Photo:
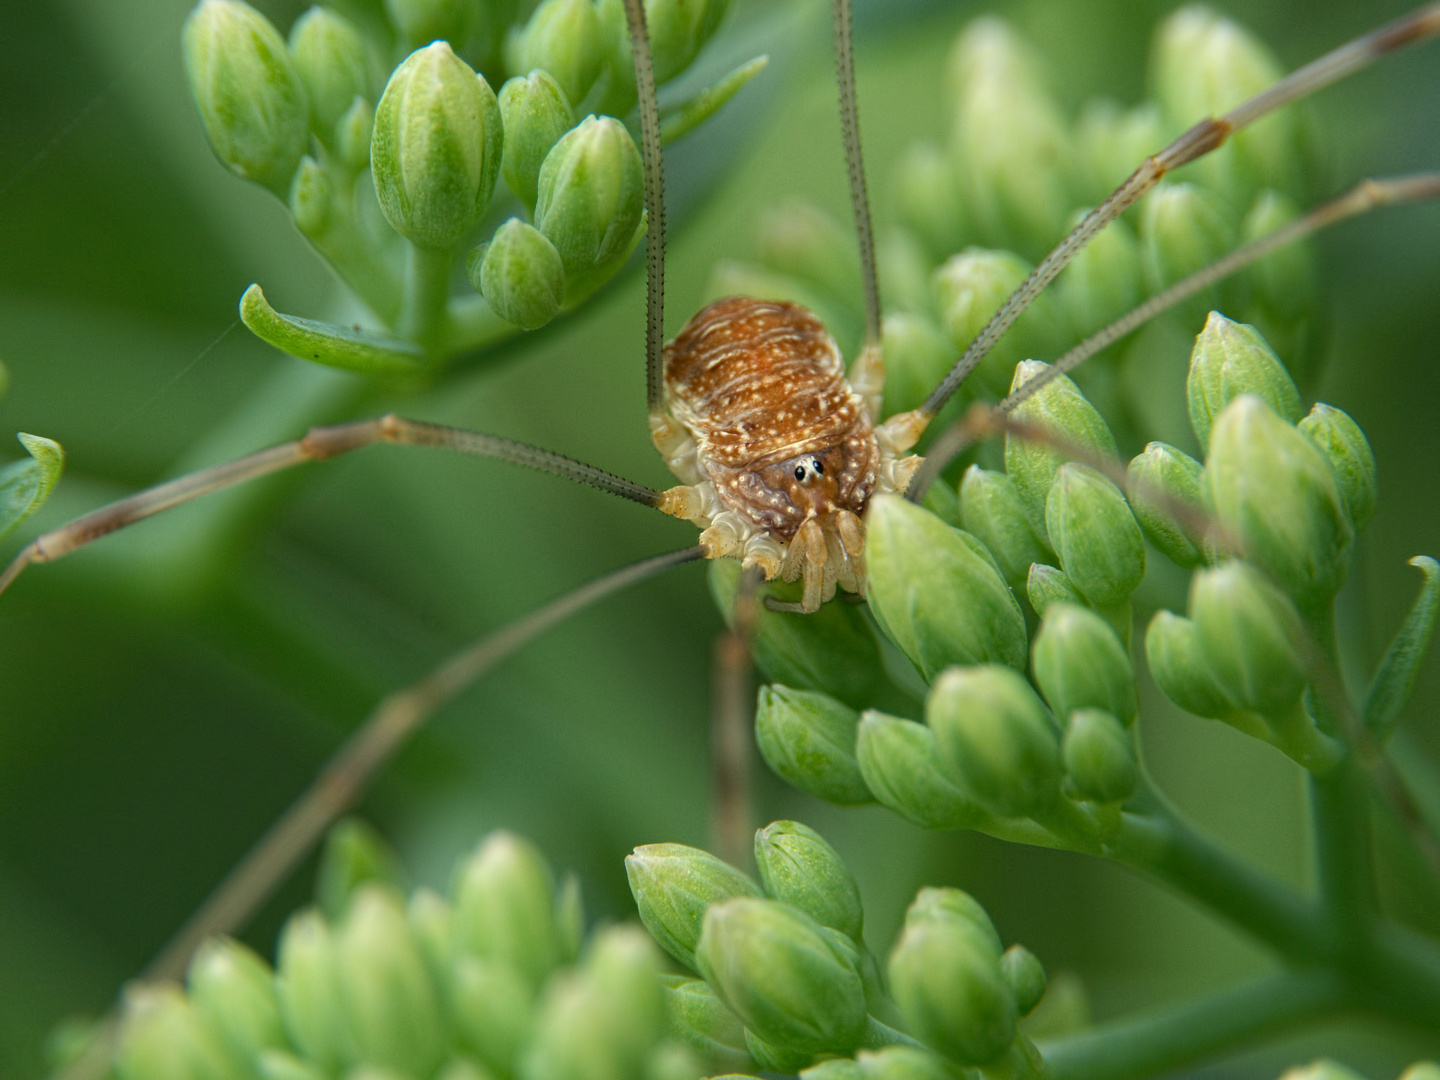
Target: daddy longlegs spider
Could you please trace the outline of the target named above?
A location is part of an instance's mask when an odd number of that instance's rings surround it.
[[[838,590],[864,598],[864,514],[872,496],[888,492],[918,499],[943,466],[969,443],[1006,428],[1006,415],[1046,383],[1173,305],[1283,245],[1378,206],[1440,197],[1440,173],[1370,180],[1163,292],[1065,354],[1045,373],[939,435],[924,461],[908,453],[927,426],[1015,320],[1092,238],[1174,170],[1203,156],[1261,117],[1319,90],[1403,46],[1440,33],[1440,4],[1434,3],[1320,57],[1222,116],[1204,119],[1148,159],[1051,252],[993,317],[919,409],[888,418],[878,416],[885,371],[880,345],[882,311],[855,96],[849,0],[834,0],[834,29],[842,127],[864,286],[864,341],[846,374],[833,340],[809,314],[788,305],[723,300],[696,315],[668,348],[664,340],[664,192],[655,91],[641,0],[626,0],[639,92],[647,211],[646,399],[653,442],[681,483],[663,492],[563,456],[495,436],[388,416],[315,428],[302,438],[150,488],[43,534],[24,547],[0,576],[1,593],[31,564],[54,561],[114,531],[198,497],[307,462],[324,460],[381,442],[440,448],[527,465],[693,522],[702,528],[698,545],[617,570],[553,601],[457,655],[423,681],[387,697],[140,978],[176,978],[201,939],[239,928],[339,816],[355,803],[374,774],[437,708],[543,631],[596,600],[676,565],[703,558],[738,557],[748,572],[737,600],[735,628],[717,648],[717,835],[721,850],[733,850],[748,831],[743,790],[746,635],[755,615],[758,581],[780,577],[804,582],[799,603],[765,602],[783,611],[814,612]]]

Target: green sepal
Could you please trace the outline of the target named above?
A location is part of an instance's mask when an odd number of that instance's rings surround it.
[[[1001,970],[1015,997],[1018,1016],[1023,1017],[1032,1012],[1043,997],[1047,986],[1047,978],[1043,965],[1037,957],[1022,945],[1016,944],[1005,951],[1001,958]]]
[[[934,731],[922,724],[893,717],[872,710],[862,714],[857,737],[857,757],[864,780],[881,804],[921,828],[947,830],[979,827],[989,822],[991,816],[969,797],[942,766]]]
[[[1113,609],[1127,600],[1143,579],[1146,559],[1143,534],[1122,492],[1109,478],[1088,465],[1072,462],[1063,465],[1055,475],[1046,500],[1046,526],[1050,544],[1059,556],[1066,575],[1095,606]]]
[[[1420,593],[1377,670],[1366,698],[1364,709],[1365,721],[1376,740],[1383,745],[1395,731],[1426,655],[1440,615],[1440,563],[1427,556],[1416,556],[1409,563],[1421,570],[1425,578]]]
[[[711,86],[704,87],[688,98],[667,108],[661,117],[660,128],[662,145],[668,145],[686,136],[707,121],[729,102],[735,95],[769,64],[769,56],[762,54],[744,62]]]
[[[59,443],[43,437],[19,432],[17,438],[30,456],[28,460],[15,462],[0,469],[0,537],[7,535],[42,507],[49,497],[62,472],[64,464],[64,451]]]
[[[248,329],[262,340],[295,357],[327,366],[378,377],[412,376],[423,373],[427,354],[420,346],[388,334],[283,314],[269,304],[258,284],[252,284],[241,297],[240,317]]]

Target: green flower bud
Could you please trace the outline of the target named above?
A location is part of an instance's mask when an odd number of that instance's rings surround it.
[[[353,24],[329,8],[316,6],[311,8],[293,24],[289,38],[289,52],[294,69],[306,91],[310,108],[310,126],[315,135],[328,145],[333,142],[339,122],[357,98],[373,99],[376,77],[374,63],[363,38]]]
[[[664,987],[669,1033],[691,1046],[711,1068],[745,1068],[750,1064],[743,1023],[716,995],[714,990],[703,980],[677,978],[673,984]]]
[[[1070,581],[1095,605],[1110,608],[1126,602],[1145,574],[1145,551],[1143,535],[1121,491],[1107,477],[1089,466],[1072,462],[1060,467],[1046,501],[1046,523],[1050,540]]]
[[[533,212],[536,202],[540,169],[544,160],[559,139],[575,125],[574,113],[560,86],[548,72],[536,69],[525,76],[516,76],[505,83],[498,97],[505,135],[501,173],[513,193]]]
[[[290,61],[282,36],[264,16],[240,0],[203,0],[188,16],[184,28],[184,58],[191,89],[212,148],[221,161],[239,176],[267,187],[283,198],[308,143],[308,107],[304,88]]]
[[[544,0],[531,16],[528,23],[511,45],[510,70],[526,72],[542,68],[553,77],[569,103],[579,104],[600,74],[605,57],[601,21],[593,0]]]
[[[1110,457],[1117,453],[1115,441],[1103,418],[1068,376],[1060,375],[1019,405],[1012,414],[1016,420],[1043,428],[1081,447]],[[1032,525],[1042,540],[1046,539],[1046,501],[1052,482],[1067,457],[1050,446],[1007,433],[1005,445],[1006,470],[1020,496]],[[1028,359],[1017,366],[1011,386],[1013,391],[1047,370],[1050,365]]]
[[[1020,673],[997,664],[947,670],[937,679],[926,703],[926,722],[935,733],[940,753],[979,801],[1006,816],[1026,816],[1045,808],[1058,793],[1060,778],[1060,751],[1055,727],[1043,704]]]
[[[405,48],[412,49],[440,40],[447,42],[457,49],[462,47],[475,29],[480,6],[469,0],[385,0],[385,9]]]
[[[645,5],[647,28],[650,39],[657,85],[665,83],[686,69],[693,61],[704,44],[714,33],[729,7],[729,0],[647,0]]]
[[[1165,127],[1158,105],[1149,101],[1126,111],[1110,99],[1093,99],[1082,108],[1076,127],[1075,145],[1088,180],[1085,200],[1095,204],[1107,197],[1132,174],[1137,164],[1167,142]]]
[[[870,604],[888,634],[929,680],[948,665],[999,662],[1018,668],[1024,666],[1028,644],[1024,619],[1018,604],[982,545],[967,533],[949,527],[933,515],[897,496],[878,496],[872,499],[867,515]]]
[[[859,1080],[953,1080],[954,1070],[939,1057],[926,1051],[906,1046],[891,1046],[878,1051],[861,1051],[856,1058]]]
[[[1199,462],[1167,443],[1153,441],[1148,444],[1143,453],[1132,459],[1127,470],[1129,501],[1135,517],[1154,546],[1179,566],[1189,569],[1201,565],[1205,560],[1205,537],[1199,529],[1197,520],[1181,520],[1172,513],[1175,506],[1190,507],[1192,518],[1199,519],[1203,512],[1203,468]]]
[[[243,1080],[245,1073],[231,1056],[219,1035],[208,1025],[198,1009],[187,1000],[178,987],[163,984],[137,988],[127,993],[119,1043],[115,1058],[115,1070],[120,1080]]]
[[[842,1052],[854,1049],[864,1035],[868,1019],[863,985],[857,969],[811,917],[781,902],[759,899],[733,899],[708,907],[695,957],[703,976],[750,1030],[765,1042],[799,1052]]]
[[[276,990],[283,1022],[292,1044],[309,1059],[329,1073],[354,1060],[355,1051],[347,1030],[343,1010],[335,944],[328,925],[318,912],[309,909],[292,916],[282,932],[277,952]]]
[[[304,1060],[287,1051],[270,1049],[261,1052],[255,1062],[256,1073],[261,1080],[327,1080],[327,1074],[314,1063]]]
[[[1282,1075],[1282,1080],[1366,1080],[1362,1075],[1340,1063],[1326,1058],[1320,1058],[1306,1065],[1292,1068]],[[1412,1067],[1405,1075],[1409,1074],[1415,1067]]]
[[[636,1017],[629,1013],[631,1002],[616,998],[587,972],[573,972],[560,975],[548,985],[535,1034],[524,1053],[517,1074],[529,1080],[589,1080],[593,1077],[622,1078],[639,1076],[651,1042],[637,1043]],[[660,991],[652,968],[650,980],[657,999]],[[651,1041],[656,1033],[648,1032]]]
[[[1138,782],[1138,768],[1130,734],[1116,717],[1102,709],[1084,708],[1070,715],[1063,743],[1063,761],[1071,783],[1082,798],[1101,803],[1118,803],[1133,795]]]
[[[673,1040],[668,1040],[659,1044],[646,1059],[643,1069],[643,1080],[699,1080],[708,1073],[696,1053],[683,1043]]]
[[[1139,232],[1142,265],[1148,290],[1156,293],[1210,264],[1233,248],[1236,240],[1235,229],[1222,205],[1206,191],[1192,184],[1163,182],[1142,202]],[[1213,300],[1213,288],[1196,300],[1187,301],[1189,308]]]
[[[674,958],[692,969],[696,968],[696,951],[706,910],[713,904],[736,898],[760,898],[762,890],[745,874],[707,852],[680,844],[653,844],[637,847],[625,860],[628,880],[641,920],[659,945]]]
[[[492,1080],[492,1074],[478,1063],[468,1058],[462,1057],[456,1057],[449,1060],[435,1075],[435,1080]]]
[[[414,1076],[426,1076],[439,1064],[446,1046],[437,990],[409,930],[402,905],[393,893],[381,886],[368,883],[353,896],[345,920],[336,937],[337,969],[349,1031],[363,1061]]]
[[[774,899],[783,901],[807,913],[823,926],[835,929],[856,942],[862,941],[863,913],[858,885],[838,853],[814,830],[798,822],[777,821],[756,832],[755,859],[765,892]]]
[[[1002,973],[999,955],[985,948],[969,928],[951,919],[908,919],[890,956],[888,967],[890,988],[911,1033],[934,1050],[961,1064],[985,1064],[1002,1055],[1015,1038],[1016,1006],[1014,996]]]
[[[993,246],[1019,246],[1038,251],[1058,241],[1074,199],[1067,182],[1071,153],[1065,123],[1043,85],[1042,66],[1017,34],[1002,20],[992,17],[974,20],[957,42],[950,59],[950,74],[957,102],[951,149],[967,183],[967,201],[982,239]]]
[[[1253,327],[1233,322],[1217,312],[1212,312],[1192,351],[1187,390],[1192,427],[1201,446],[1208,447],[1214,422],[1230,403],[1243,394],[1253,394],[1261,398],[1281,417],[1294,425],[1303,414],[1299,393],[1287,370],[1265,340]]]
[[[337,123],[335,131],[335,147],[340,160],[350,172],[356,174],[369,167],[371,142],[374,125],[374,108],[366,99],[356,98]]]
[[[971,247],[948,259],[932,274],[932,289],[939,318],[956,349],[963,351],[1033,269],[1029,263],[1012,252]],[[1029,355],[1055,355],[1065,344],[1070,331],[1060,308],[1049,295],[1042,293],[987,355],[975,373],[982,384],[994,393],[1002,393],[1014,365]]]
[[[1307,240],[1284,245],[1251,265],[1247,271],[1257,299],[1266,311],[1283,320],[1291,321],[1303,319],[1314,311],[1317,291],[1317,271],[1313,246]],[[1273,189],[1265,189],[1260,192],[1241,225],[1241,240],[1247,243],[1270,234],[1300,217],[1301,209],[1292,199]]]
[[[959,250],[970,236],[970,225],[959,182],[945,152],[933,143],[918,140],[907,147],[895,175],[898,191],[899,211],[902,219],[925,243],[930,252],[938,256],[947,256]]]
[[[497,99],[483,76],[478,75],[442,40],[411,53],[392,74],[377,108],[371,148],[372,174],[382,210],[393,228],[422,248],[450,249],[481,220],[490,202],[503,153],[502,127]]]
[[[450,907],[444,899],[428,888],[419,888],[412,893],[406,909],[407,919],[412,935],[437,983],[443,983],[447,980],[453,945]]]
[[[187,981],[191,1002],[236,1053],[247,1058],[267,1048],[283,1048],[287,1046],[271,970],[263,960],[246,946],[228,939],[206,941],[195,953],[188,970]]]
[[[862,1080],[863,1074],[856,1060],[845,1058],[834,1058],[822,1062],[810,1068],[802,1069],[799,1074],[801,1080]]]
[[[1440,1080],[1440,1065],[1432,1061],[1421,1061],[1408,1066],[1398,1080]]]
[[[987,820],[989,815],[970,798],[943,769],[934,733],[924,725],[870,711],[862,715],[858,729],[857,757],[864,780],[880,803],[919,827],[933,829],[956,829],[973,827]]]
[[[1017,1014],[1023,1017],[1033,1011],[1045,993],[1047,980],[1043,965],[1030,951],[1017,944],[1007,949],[1001,958],[1001,971],[1015,998]]]
[[[1308,437],[1280,418],[1261,399],[1247,394],[1232,402],[1215,423],[1206,470],[1209,502],[1224,536],[1238,542],[1241,554],[1265,569],[1304,611],[1329,603],[1344,582],[1354,531],[1329,460]]]
[[[1256,569],[1236,559],[1198,573],[1191,582],[1190,610],[1205,661],[1220,688],[1237,706],[1263,713],[1278,713],[1291,709],[1307,683],[1300,652],[1303,630],[1298,615],[1289,600]]]
[[[311,156],[305,155],[295,173],[289,195],[289,208],[298,229],[307,236],[319,237],[330,227],[333,204],[333,189],[328,172]]]
[[[459,870],[453,886],[453,930],[456,947],[475,956],[507,961],[535,987],[559,964],[562,947],[554,915],[554,879],[544,857],[532,844],[510,833],[495,830],[482,843],[479,849]]]
[[[765,266],[826,290],[840,298],[856,297],[861,289],[858,253],[853,233],[825,211],[805,199],[790,199],[765,212],[758,233],[758,256]]]
[[[638,241],[643,221],[643,184],[641,156],[625,126],[613,118],[590,116],[561,138],[545,158],[540,171],[534,218],[536,227],[556,246],[566,271],[567,297],[572,300],[598,285],[626,259]]]
[[[1087,336],[1103,328],[1138,305],[1142,297],[1142,276],[1139,244],[1123,221],[1113,221],[1074,257],[1057,284],[1061,300],[1078,335]],[[1069,224],[1072,229],[1083,215],[1083,211],[1072,218]]]
[[[856,757],[855,745],[858,713],[820,692],[795,690],[775,683],[760,688],[755,721],[757,745],[772,770],[791,784],[819,798],[842,805],[856,805],[874,801],[862,777]]]
[[[492,241],[474,249],[467,262],[467,274],[472,284],[481,292],[492,309],[508,322],[527,330],[537,329],[550,321],[559,313],[565,294],[565,274],[559,253],[547,238],[532,226],[515,217],[498,228]]]
[[[449,1012],[452,1029],[460,1046],[474,1055],[489,1068],[502,1075],[512,1075],[520,1051],[530,1037],[535,1021],[534,987],[507,961],[461,954],[454,958],[449,978]]]
[[[400,885],[400,872],[395,853],[375,830],[357,818],[346,818],[331,828],[326,837],[317,876],[316,895],[321,909],[332,919],[340,919],[344,914],[350,899],[361,885],[370,882],[394,885]]]
[[[1014,587],[1025,581],[1031,566],[1046,557],[1047,552],[1027,517],[1024,505],[1014,484],[1006,474],[985,470],[973,464],[965,472],[959,488],[961,522],[964,528],[982,542],[994,557],[1007,581]]]
[[[1057,716],[1068,716],[1077,709],[1091,707],[1103,709],[1119,717],[1127,724],[1133,723],[1138,710],[1134,671],[1127,650],[1107,621],[1089,608],[1058,602],[1048,607],[1032,650],[1032,664],[1035,680],[1049,705]]]
[[[664,1023],[664,998],[660,981],[659,955],[646,931],[632,924],[607,927],[597,932],[591,943],[582,973],[594,996],[593,1013],[603,1035],[603,1052],[575,1056],[581,1070],[573,1074],[580,1080],[597,1075],[635,1076],[662,1034]],[[547,1034],[546,1018],[542,1017],[538,1042]]]
[[[790,1048],[773,1045],[746,1028],[745,1035],[746,1049],[758,1070],[768,1073],[793,1074],[804,1069],[814,1061],[815,1054],[808,1051],[798,1051]]]
[[[1085,606],[1087,601],[1066,575],[1059,568],[1036,562],[1030,567],[1026,582],[1027,597],[1038,615],[1042,617],[1054,603],[1064,603]]]
[[[920,890],[905,912],[905,926],[928,921],[941,921],[963,927],[973,934],[979,947],[999,960],[1002,955],[1002,942],[986,910],[974,897],[960,889],[951,887],[925,887]]]
[[[886,367],[884,410],[887,415],[918,408],[953,364],[956,354],[948,339],[927,316],[912,313],[899,312],[887,315],[883,323],[883,351]]]
[[[1317,445],[1329,460],[1345,502],[1355,533],[1361,531],[1373,515],[1377,498],[1377,467],[1373,452],[1362,430],[1348,414],[1337,408],[1318,402],[1297,426]]]
[[[1190,619],[1162,610],[1152,620],[1146,633],[1146,652],[1149,669],[1157,684],[1170,700],[1186,711],[1204,718],[1224,718],[1236,708],[1218,684],[1205,661],[1204,648],[1199,639],[1197,627]]]

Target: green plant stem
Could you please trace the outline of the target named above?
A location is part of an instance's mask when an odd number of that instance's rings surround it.
[[[1328,920],[1343,947],[1362,947],[1364,928],[1373,918],[1376,910],[1376,896],[1371,852],[1370,821],[1367,784],[1352,756],[1347,758],[1324,776],[1310,776],[1310,796],[1315,842],[1319,890]]]
[[[1346,985],[1338,976],[1323,971],[1276,974],[1246,985],[1109,1023],[1040,1046],[1049,1080],[1132,1080],[1172,1071],[1213,1054],[1273,1034],[1341,1008],[1347,1001]]]
[[[434,348],[445,334],[450,281],[454,260],[452,251],[427,248],[411,243],[408,247],[403,299],[396,328],[401,335],[430,349]]]

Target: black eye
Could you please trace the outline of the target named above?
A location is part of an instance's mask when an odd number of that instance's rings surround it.
[[[819,459],[812,459],[811,466],[817,475],[823,475],[824,473],[823,465]]]
[[[797,466],[794,471],[795,480],[803,482],[805,478],[805,470],[803,466]]]

